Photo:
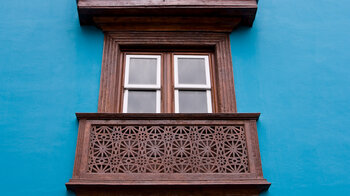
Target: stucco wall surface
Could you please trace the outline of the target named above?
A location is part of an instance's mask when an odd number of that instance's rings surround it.
[[[258,129],[264,176],[273,184],[266,196],[309,195],[350,195],[350,130],[349,126],[350,108],[350,1],[343,0],[260,0],[257,16],[253,28],[241,28],[231,34],[231,43],[238,112],[262,112],[261,118],[258,123]]]
[[[103,33],[93,27],[79,27],[75,0],[0,0],[0,169],[0,195],[31,195],[35,196],[44,195],[50,196],[61,195],[68,195],[64,184],[68,181],[72,174],[78,126],[75,116],[75,112],[97,112],[97,107],[99,83],[103,44]]]

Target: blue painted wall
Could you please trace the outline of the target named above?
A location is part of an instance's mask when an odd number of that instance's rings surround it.
[[[350,130],[349,125],[350,111],[350,3],[346,0],[261,0],[256,20],[253,28],[241,28],[231,34],[231,43],[238,112],[262,112],[258,125],[260,145],[264,175],[273,184],[266,196],[295,195],[350,195]]]
[[[231,35],[238,112],[261,112],[262,116],[258,124],[264,175],[273,184],[266,196],[283,195],[343,195],[350,192],[350,133],[347,122],[350,117],[350,67],[348,63],[350,59],[350,4],[345,0],[293,0],[261,0],[254,28],[240,28]],[[99,81],[103,42],[103,34],[93,27],[79,27],[75,0],[13,0],[9,1],[1,0],[0,5],[0,160],[1,176],[0,181],[1,195],[70,195],[66,190],[64,184],[71,177],[72,173],[77,133],[77,124],[74,112],[96,112],[97,108]]]
[[[76,2],[72,0],[0,0],[0,169],[0,195],[46,195],[50,196],[61,195],[69,195],[66,191],[65,184],[72,174],[77,134],[77,124],[74,112],[97,112],[97,107],[99,83],[103,44],[103,33],[92,27],[80,27],[76,7]]]

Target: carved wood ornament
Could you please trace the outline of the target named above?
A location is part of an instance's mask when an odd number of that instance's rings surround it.
[[[104,125],[92,125],[90,131],[90,142],[88,152],[88,166],[87,173],[106,174],[111,173],[115,174],[122,173],[166,173],[170,174],[177,173],[249,173],[248,159],[244,126],[237,125],[225,126],[158,126]]]
[[[77,113],[79,129],[73,177],[66,185],[69,190],[73,190],[78,196],[89,195],[139,195],[167,195],[171,196],[186,195],[257,195],[271,185],[263,178],[257,133],[256,123],[260,114],[256,113],[248,114],[237,113],[230,46],[229,33],[240,25],[252,26],[257,8],[257,0],[89,0],[77,0],[78,11],[81,25],[95,25],[105,33],[98,108],[98,113]],[[210,57],[212,85],[213,114],[173,114],[174,110],[165,103],[161,114],[121,114],[123,93],[124,55],[128,52],[162,52],[162,61],[172,62],[171,53],[207,53]],[[173,101],[172,97],[173,87],[167,84],[162,86],[164,90],[162,97],[163,103]],[[171,81],[172,67],[165,66],[162,77]]]

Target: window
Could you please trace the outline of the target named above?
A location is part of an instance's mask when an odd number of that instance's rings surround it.
[[[174,84],[175,92],[175,113],[212,113],[211,92],[211,85],[209,63],[209,56],[189,55],[174,55],[174,70],[175,86]]]
[[[124,88],[124,96],[123,113],[160,113],[160,93],[161,87],[160,83],[161,77],[161,67],[160,63],[161,57],[158,55],[126,55],[125,71]]]
[[[161,109],[161,94],[168,93],[174,101],[165,102],[164,107],[175,108],[175,113],[212,113],[212,108],[211,78],[210,75],[209,54],[196,55],[192,54],[184,54],[178,55],[175,53],[167,53],[171,55],[171,61],[165,61],[161,58],[167,55],[163,54],[159,55],[153,54],[140,54],[127,52],[123,55],[125,59],[124,71],[125,70],[124,78],[123,101],[123,113],[159,113],[164,110]],[[170,86],[172,90],[168,92],[161,88],[161,82],[163,83],[163,86]],[[161,76],[169,75],[173,74],[172,77],[165,78],[161,81]]]
[[[153,32],[105,32],[105,38],[103,60],[102,64],[98,112],[104,113],[236,113],[236,109],[232,65],[229,39],[229,35],[224,33],[184,32],[157,32],[156,36]]]

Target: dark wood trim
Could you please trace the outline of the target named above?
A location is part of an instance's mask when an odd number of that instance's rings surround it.
[[[263,176],[263,173],[261,161],[259,144],[258,135],[257,131],[253,131],[258,129],[255,121],[251,120],[249,124],[250,127],[249,127],[251,131],[249,133],[251,138],[250,139],[251,144],[247,144],[252,146],[251,149],[254,149],[252,157],[252,161],[253,160],[255,165],[254,168],[255,169],[254,172],[256,172],[258,176]]]
[[[116,108],[117,111],[121,113],[123,112],[124,102],[123,103],[124,98],[124,94],[125,88],[124,90],[125,73],[125,66],[121,66],[126,64],[126,53],[119,51],[119,52],[121,59],[120,64],[119,62],[118,66],[122,73],[121,74],[120,73],[121,77],[120,81],[116,84],[120,90],[120,95],[115,97],[116,101],[119,102],[119,107]]]
[[[237,112],[236,105],[234,87],[232,64],[229,40],[229,34],[225,33],[212,33],[190,32],[131,32],[127,33],[119,32],[106,32],[105,35],[104,51],[102,64],[100,92],[98,111],[102,113],[109,112],[121,112],[122,104],[119,98],[122,96],[123,72],[123,65],[120,56],[121,52],[121,48],[143,48],[164,47],[178,49],[189,50],[192,48],[212,48],[214,55],[213,65],[215,65],[214,73],[216,94],[214,97],[216,101],[215,112],[222,113],[232,113]],[[173,111],[170,107],[167,112]]]
[[[260,193],[267,190],[270,185],[268,183],[261,181],[261,183],[257,183],[257,181],[252,181],[239,184],[208,184],[186,185],[182,184],[176,185],[165,185],[155,184],[149,185],[145,184],[141,185],[117,185],[112,183],[108,184],[109,185],[91,182],[93,183],[80,182],[68,183],[66,185],[69,189],[74,191],[79,196],[119,196],[123,195],[134,196],[183,196],[194,195],[199,196],[203,195],[210,196],[259,196],[259,192]]]
[[[69,185],[70,188],[75,191],[78,196],[141,196],[189,196],[187,195],[201,196],[203,195],[208,196],[259,196],[259,193],[266,189],[266,185],[263,184],[259,185],[254,184],[236,185],[195,185],[151,185],[141,186],[143,185],[135,186],[117,186],[113,185],[109,186],[97,184],[92,184],[88,185]]]
[[[173,66],[172,62],[173,62],[171,53],[167,52],[164,53],[163,66],[163,91],[162,89],[163,94],[162,95],[163,113],[173,113],[174,111],[174,91],[172,83],[174,83],[171,81],[174,81],[173,74]]]
[[[216,72],[215,55],[212,53],[210,53],[210,59],[209,57],[210,62],[211,78],[211,82],[212,92],[211,90],[212,96],[212,105],[213,113],[218,113],[219,111],[218,107],[218,103],[217,96],[218,98],[217,92],[218,90],[216,85],[217,83],[217,76]]]
[[[169,120],[173,119],[176,120],[183,119],[192,120],[230,120],[252,120],[256,121],[260,118],[260,113],[211,113],[195,114],[167,113],[151,114],[143,113],[145,114],[122,113],[76,113],[77,119],[81,120],[85,119],[86,120],[101,119],[101,120],[124,119],[129,120],[138,119],[157,120],[155,119]]]
[[[85,131],[86,120],[81,120],[79,124],[78,135],[76,150],[75,156],[75,160],[73,172],[73,178],[79,177],[81,173],[80,171],[80,167],[82,163],[82,158],[84,150],[82,149],[84,145],[82,139],[80,138],[84,138]]]
[[[121,90],[120,87],[121,81],[123,77],[122,76],[123,71],[121,66],[116,66],[123,60],[119,58],[120,52],[119,45],[115,42],[111,36],[105,35],[103,54],[101,73],[100,84],[100,89],[98,107],[98,112],[118,112],[118,108],[120,108],[120,102],[117,101],[116,97],[120,97]]]
[[[141,29],[145,30],[155,28],[158,30],[166,30],[164,29],[179,31],[187,30],[212,31],[223,31],[228,32],[238,25],[252,25],[257,11],[257,0],[227,0],[223,1],[211,0],[127,0],[110,1],[106,0],[78,0],[77,3],[80,22],[82,25],[91,24],[108,28],[107,26],[120,28],[123,30],[132,30]],[[147,25],[155,22],[151,20],[163,20],[168,17],[172,18],[170,22],[163,25],[151,26]],[[182,17],[187,17],[187,20],[178,19]],[[128,23],[128,18],[135,18]],[[201,20],[204,16],[208,20]],[[228,18],[235,18],[238,20],[231,20]]]
[[[230,44],[229,36],[227,34],[223,39],[223,40],[217,43],[215,52],[216,62],[216,72],[217,76],[216,83],[216,88],[220,90],[218,90],[218,104],[219,112],[237,112],[234,85],[233,71],[231,51]],[[228,104],[233,103],[235,104]]]
[[[78,0],[78,6],[84,6],[91,7],[95,6],[104,7],[140,7],[144,8],[149,7],[162,7],[169,6],[180,7],[184,6],[199,7],[227,7],[225,6],[234,7],[252,7],[256,6],[256,0],[227,0],[223,1],[211,0],[174,0],[170,1],[158,0],[120,0],[116,1],[104,0]]]
[[[241,18],[229,17],[94,17],[93,20],[96,26],[105,31],[112,31],[117,29],[119,31],[188,31],[221,32],[232,32],[235,27],[241,22]]]

